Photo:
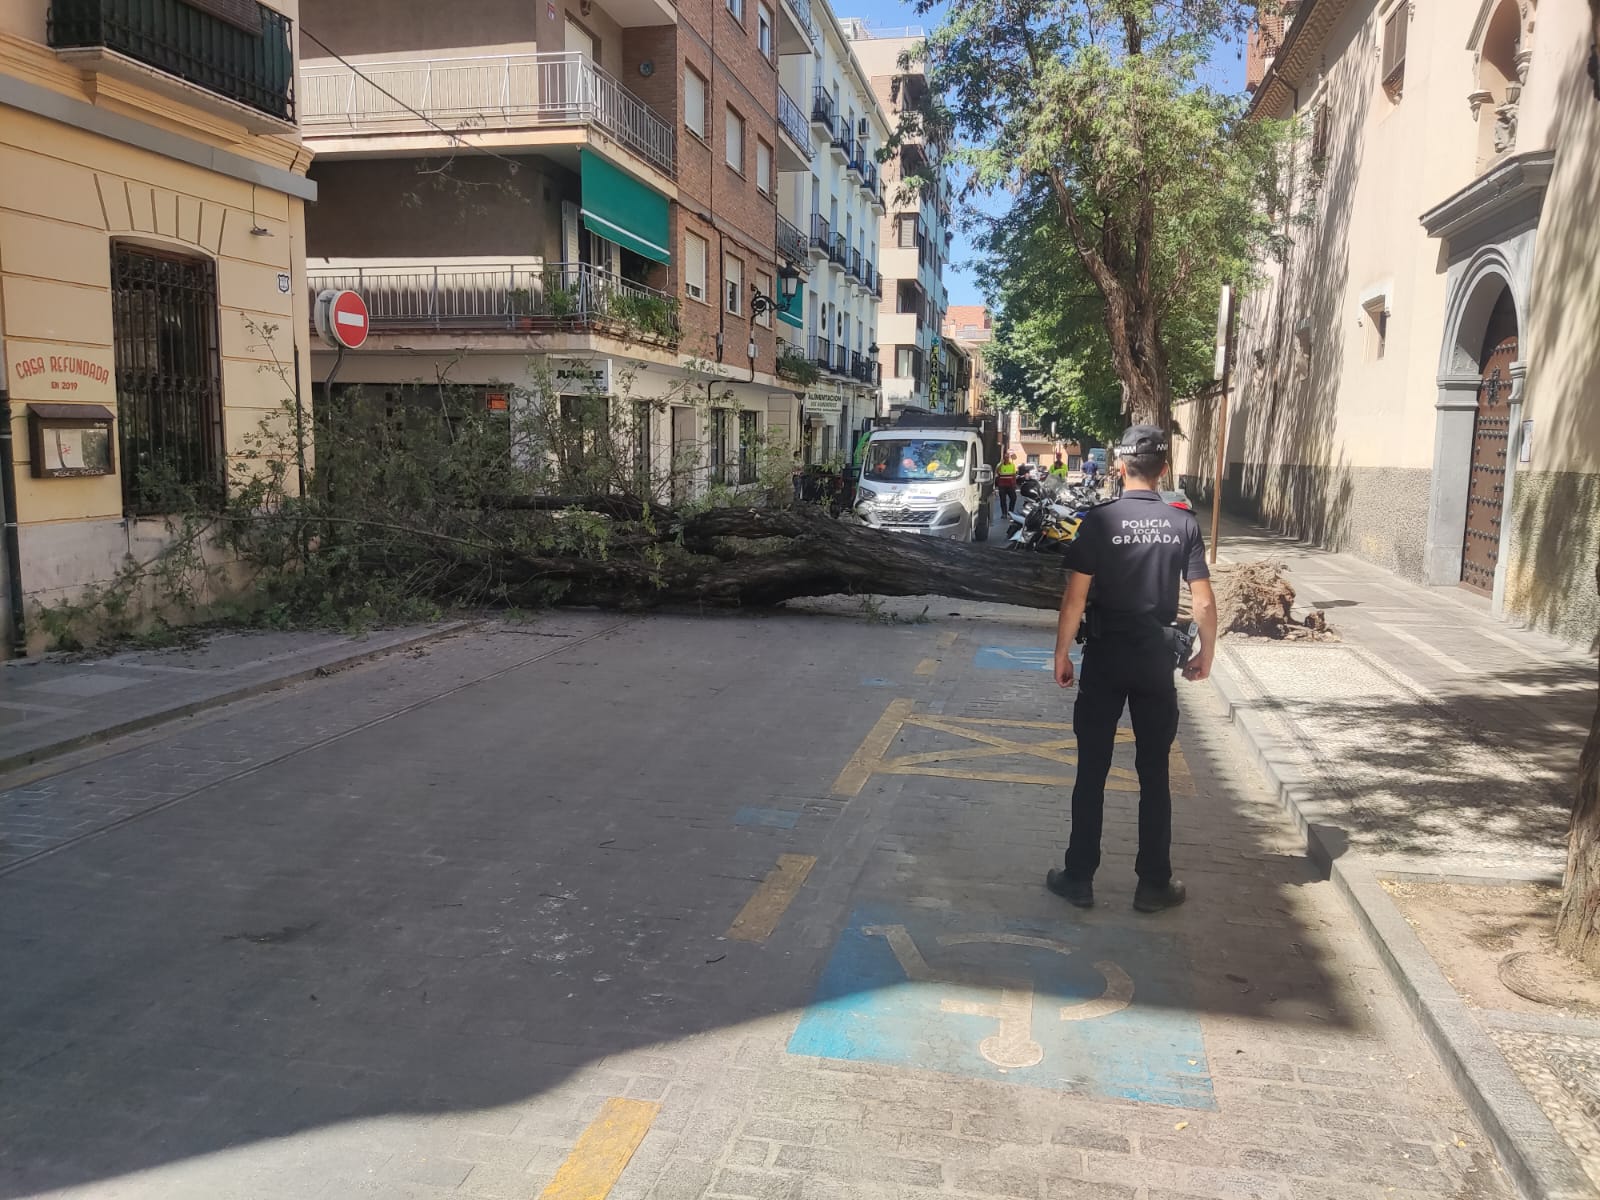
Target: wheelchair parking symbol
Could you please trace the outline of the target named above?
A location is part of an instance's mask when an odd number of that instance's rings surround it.
[[[869,910],[854,914],[788,1047],[792,1054],[879,1062],[1117,1098],[1206,1109],[1215,1107],[1198,1021],[1181,1004],[1179,988],[1186,973],[1175,944],[1165,937],[1085,927],[1064,939],[1009,925],[979,929],[951,914],[898,914]]]

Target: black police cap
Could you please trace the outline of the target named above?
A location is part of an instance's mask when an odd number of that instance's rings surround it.
[[[1150,425],[1140,424],[1129,427],[1122,436],[1120,444],[1114,450],[1119,457],[1127,457],[1139,455],[1164,455],[1168,452],[1169,446],[1166,436],[1160,428]]]

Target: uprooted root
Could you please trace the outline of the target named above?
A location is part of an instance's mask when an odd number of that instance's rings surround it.
[[[1292,611],[1296,593],[1283,574],[1282,563],[1263,559],[1219,569],[1214,582],[1217,594],[1219,632],[1284,640],[1337,640],[1337,634],[1328,626],[1323,612],[1314,609],[1302,622],[1296,620]]]

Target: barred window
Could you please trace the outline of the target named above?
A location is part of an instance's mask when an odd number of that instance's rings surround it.
[[[129,515],[167,513],[193,504],[220,505],[225,488],[219,357],[216,271],[212,262],[117,243],[112,250],[113,329],[124,510]]]

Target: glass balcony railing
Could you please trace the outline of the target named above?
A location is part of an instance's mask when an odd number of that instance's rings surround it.
[[[342,63],[319,63],[303,68],[302,124],[311,135],[339,126],[350,128],[440,124],[452,126],[465,122],[490,128],[523,125],[559,126],[594,125],[666,175],[675,174],[675,128],[585,55],[577,51],[498,56],[420,58],[361,64],[360,75]]]
[[[115,52],[225,98],[288,122],[295,120],[292,20],[261,4],[247,2],[239,6],[240,19],[231,21],[176,0],[54,0],[49,9],[48,43],[57,50],[101,49]]]

